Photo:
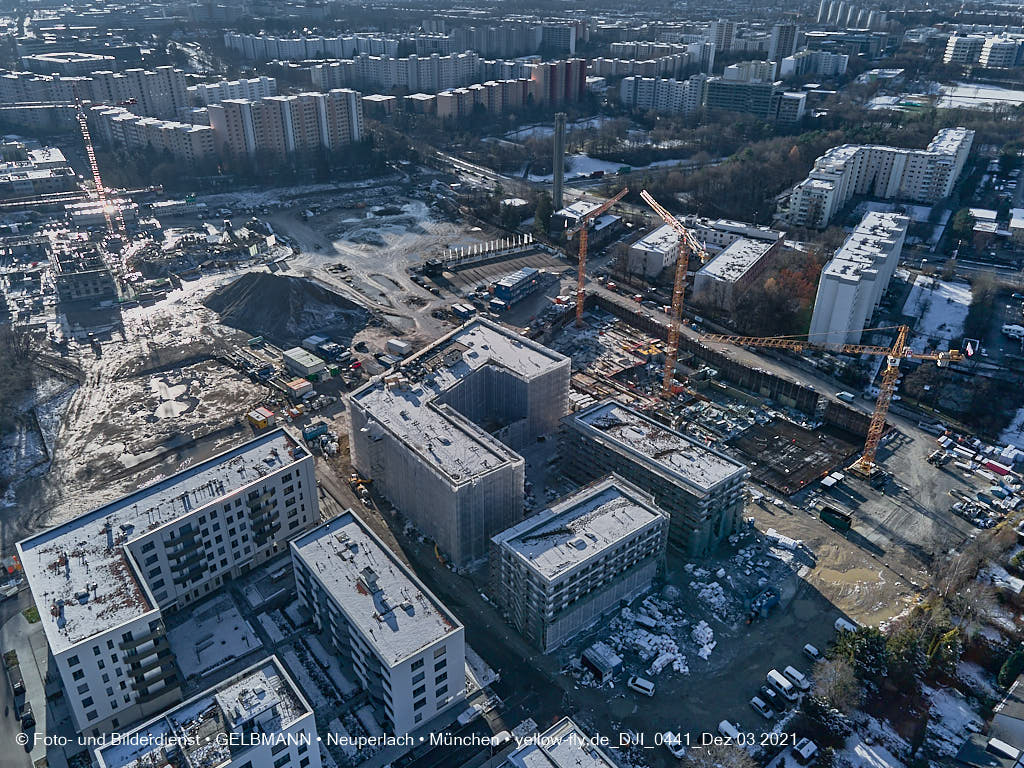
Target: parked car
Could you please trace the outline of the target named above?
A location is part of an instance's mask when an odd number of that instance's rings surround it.
[[[773,708],[777,710],[781,710],[786,706],[780,695],[772,688],[766,685],[761,685],[758,696]]]
[[[792,666],[786,666],[782,673],[801,691],[809,691],[811,686],[810,682],[804,674]]]
[[[662,743],[673,756],[680,759],[686,756],[686,749],[682,738],[679,733],[675,733],[667,731],[662,734]]]
[[[811,762],[811,761],[818,750],[816,744],[808,738],[802,738],[792,748],[794,757],[798,763],[805,765]]]
[[[766,719],[771,719],[775,713],[773,709],[763,700],[759,696],[754,696],[749,703],[753,709]]]
[[[776,669],[771,669],[766,677],[768,685],[775,689],[781,696],[790,701],[796,701],[798,697],[796,688],[791,681]]]
[[[30,702],[25,702],[19,713],[19,717],[23,731],[35,726],[35,721],[33,711]]]
[[[859,626],[841,617],[836,619],[834,625],[836,632],[856,632]]]
[[[740,735],[739,726],[738,724],[734,724],[727,720],[724,720],[719,723],[718,728],[719,733],[724,737],[733,740],[734,742],[738,741]]]
[[[634,675],[629,678],[626,685],[633,690],[648,696],[653,696],[655,691],[655,686],[653,682]]]
[[[813,662],[821,660],[822,656],[819,650],[814,646],[810,644],[804,644],[803,651],[804,655]]]

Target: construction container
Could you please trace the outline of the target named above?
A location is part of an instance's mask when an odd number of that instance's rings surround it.
[[[319,335],[312,335],[302,340],[301,347],[315,353],[320,345],[330,342],[330,340],[327,336]]]
[[[398,357],[405,357],[412,352],[412,345],[409,343],[399,339],[393,338],[386,341],[386,348],[387,352]]]
[[[536,268],[524,267],[516,272],[505,276],[494,283],[493,288],[494,296],[510,305],[520,300],[538,288],[541,284],[542,272]]]
[[[328,431],[328,425],[324,422],[317,422],[306,427],[302,430],[303,438],[307,441],[311,441],[323,435],[326,435]]]
[[[275,413],[264,407],[259,407],[249,412],[246,417],[250,424],[257,429],[264,429],[272,425],[275,420]]]
[[[290,396],[295,399],[299,399],[313,390],[313,385],[310,380],[303,378],[296,378],[284,384]]]
[[[830,506],[821,507],[820,514],[821,520],[834,529],[838,531],[849,531],[852,527],[852,515]]]

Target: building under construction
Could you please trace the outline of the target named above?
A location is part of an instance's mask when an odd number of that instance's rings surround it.
[[[568,408],[570,359],[494,323],[476,318],[355,391],[351,398],[352,461],[355,468],[458,565],[467,565],[487,556],[489,538],[522,519],[525,461],[513,450],[555,430]]]
[[[669,544],[691,557],[706,556],[737,529],[742,517],[744,482],[749,473],[747,467],[731,457],[610,398],[564,418],[563,452],[566,474],[579,482],[591,481],[612,471],[653,494],[655,502],[670,514]]]
[[[63,304],[83,302],[93,304],[115,300],[118,294],[116,281],[109,267],[97,248],[96,244],[90,241],[62,241],[52,250],[52,261],[58,299]]]

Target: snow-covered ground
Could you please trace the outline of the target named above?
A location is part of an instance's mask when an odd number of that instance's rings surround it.
[[[850,737],[844,749],[836,751],[836,764],[841,766],[845,763],[856,768],[903,768],[903,763],[884,747],[877,744],[868,744],[861,740],[859,736],[854,735]]]
[[[1000,443],[1012,445],[1020,449],[1024,449],[1024,408],[1020,408],[1015,414],[1011,422],[1003,431],[999,437]]]
[[[245,619],[240,614],[229,596],[225,595],[213,601],[202,605],[186,620],[168,631],[168,638],[178,664],[186,679],[194,675],[200,677],[213,670],[262,647],[261,642]]]
[[[1017,90],[988,85],[981,85],[962,83],[956,83],[952,85],[945,85],[941,87],[942,98],[935,104],[939,108],[962,108],[988,110],[994,104],[1003,104],[1011,106],[1018,106],[1024,103],[1024,90]]]
[[[924,351],[929,339],[937,339],[941,342],[956,339],[962,331],[964,322],[967,316],[971,299],[971,290],[969,284],[958,282],[948,282],[935,278],[920,275],[916,279],[902,310],[903,315],[916,318],[910,345],[916,351]]]
[[[954,756],[963,742],[970,732],[966,726],[970,723],[980,727],[981,720],[968,703],[963,695],[954,689],[942,688],[933,688],[923,686],[924,692],[931,702],[931,707],[926,741],[935,751],[944,756]]]

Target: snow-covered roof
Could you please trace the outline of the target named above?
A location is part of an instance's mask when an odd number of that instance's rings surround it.
[[[352,511],[348,511],[291,542],[293,557],[302,562],[321,584],[330,598],[387,665],[394,666],[415,653],[462,629],[458,620],[369,529]]]
[[[903,236],[910,222],[908,217],[899,214],[874,211],[869,211],[824,268],[821,275],[829,275],[848,280],[859,280],[865,272],[875,272],[880,265],[889,258],[898,258],[899,252],[896,246]]]
[[[524,745],[507,756],[507,765],[517,768],[617,768],[617,764],[610,759],[597,745],[594,739],[589,736],[571,719],[566,717],[535,738],[527,739]]]
[[[700,271],[719,280],[727,282],[734,282],[740,279],[754,266],[760,261],[773,245],[774,241],[770,243],[763,240],[754,240],[742,237],[733,242],[702,267]]]
[[[125,734],[120,742],[96,750],[100,768],[151,768],[175,764],[170,754],[177,750],[165,749],[176,743],[187,758],[181,765],[191,768],[213,768],[229,760],[238,748],[229,743],[229,734],[242,736],[253,731],[243,725],[258,720],[262,734],[272,737],[294,724],[300,718],[313,712],[276,657],[272,656],[180,704]]]
[[[638,250],[655,252],[660,254],[669,252],[677,248],[678,236],[674,229],[669,224],[664,224],[634,242],[630,247]]]
[[[566,418],[568,422],[592,439],[607,445],[656,473],[664,475],[699,495],[703,495],[729,480],[747,475],[746,466],[726,455],[664,425],[645,415],[614,400],[610,399],[595,404]]]
[[[352,394],[352,400],[362,407],[372,419],[370,430],[385,428],[454,484],[463,484],[510,463],[521,461],[520,457],[443,402],[445,394],[472,375],[479,375],[487,368],[489,374],[513,377],[527,381],[562,366],[569,367],[569,358],[487,320],[477,317],[401,363],[400,372],[391,371],[370,381]]]
[[[43,628],[55,654],[99,633],[110,630],[157,608],[127,547],[130,542],[161,527],[189,515],[306,456],[305,449],[281,427],[86,514],[17,543],[25,575],[42,617]]]
[[[598,481],[566,497],[550,507],[495,536],[492,541],[511,550],[537,574],[543,579],[550,580],[563,577],[566,573],[596,558],[636,532],[661,523],[667,525],[670,516],[654,504],[653,497],[618,476],[611,476]]]

